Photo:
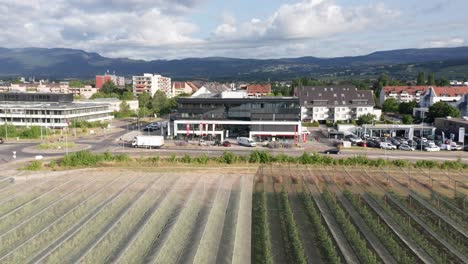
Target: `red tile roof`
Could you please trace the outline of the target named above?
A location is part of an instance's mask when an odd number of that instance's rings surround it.
[[[271,93],[271,84],[253,84],[247,86],[247,93],[250,94],[266,94]]]
[[[452,97],[461,96],[465,94],[468,94],[468,87],[434,87],[433,89],[437,96],[442,97],[440,96],[445,96]]]
[[[384,89],[384,93],[387,94],[391,93],[392,92],[397,94],[401,94],[404,90],[405,91],[409,94],[415,95],[418,90],[422,94],[429,90],[430,86],[385,86]]]

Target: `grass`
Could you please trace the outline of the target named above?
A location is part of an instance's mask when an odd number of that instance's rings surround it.
[[[38,144],[38,148],[42,150],[61,149],[65,149],[67,146],[68,144],[68,148],[72,148],[76,147],[76,144],[73,142],[64,142],[60,141],[62,142],[47,143],[43,143],[39,145]]]

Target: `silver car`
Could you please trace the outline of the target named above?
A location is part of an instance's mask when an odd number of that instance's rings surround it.
[[[415,149],[415,148],[405,144],[403,144],[399,146],[399,149],[405,151],[414,151]]]

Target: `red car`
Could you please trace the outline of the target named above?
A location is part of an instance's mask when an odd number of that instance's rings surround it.
[[[364,142],[359,142],[358,141],[357,146],[366,147],[367,147],[367,144]]]
[[[228,141],[224,141],[222,144],[222,146],[227,147],[231,147],[231,143]]]

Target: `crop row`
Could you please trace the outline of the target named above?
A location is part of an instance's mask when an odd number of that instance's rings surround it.
[[[290,257],[291,262],[296,263],[307,263],[307,259],[304,253],[304,249],[302,244],[291,207],[289,201],[288,195],[284,187],[278,194],[277,199],[279,203],[279,213],[282,232],[284,243],[286,247],[287,252]]]
[[[73,194],[78,190],[82,189],[85,186],[90,184],[88,183],[81,183],[75,187],[71,186],[65,185],[65,190],[58,189],[58,192],[52,194],[47,197],[43,197],[33,202],[24,205],[0,217],[0,229],[5,231],[10,229],[22,221],[22,220],[29,219],[53,206],[61,201],[67,197]]]
[[[150,253],[155,242],[159,237],[164,228],[168,225],[170,220],[177,215],[178,211],[177,209],[182,205],[184,192],[182,194],[179,188],[174,188],[166,195],[158,207],[140,229],[134,237],[126,246],[126,247],[115,261],[121,263],[141,263],[145,262],[145,259]],[[195,188],[191,191],[195,190]]]
[[[236,230],[235,235],[234,243],[233,256],[232,263],[248,263],[251,259],[251,227],[252,201],[252,197],[253,179],[247,175],[243,175],[241,178],[240,196],[239,205],[237,213],[237,219],[235,229]]]
[[[366,207],[352,194],[348,191],[344,191],[344,194],[347,198],[353,205],[365,221],[372,231],[385,246],[386,248],[399,263],[403,263],[412,264],[417,262],[413,255],[410,253],[406,247],[402,246],[395,234],[383,223],[380,220],[374,213]]]
[[[142,192],[141,190],[131,188],[135,182],[131,182],[131,184],[126,186],[121,193],[109,200],[104,207],[84,222],[80,224],[79,228],[67,236],[46,256],[42,258],[46,262],[52,263],[65,262],[74,262],[82,250],[92,243],[94,239],[97,239],[104,228],[108,225],[121,214],[125,212],[134,200],[136,196]]]
[[[194,259],[194,263],[215,263],[223,229],[224,222],[226,214],[226,209],[228,205],[231,189],[232,182],[229,180],[224,180],[228,183],[223,184],[218,188],[216,196],[211,208],[205,228],[202,236]],[[223,180],[221,183],[225,182]]]
[[[433,244],[420,230],[413,226],[411,218],[406,217],[397,210],[392,207],[386,202],[377,196],[373,195],[374,200],[383,208],[385,212],[391,216],[396,222],[400,223],[400,227],[404,230],[406,234],[410,236],[419,246],[423,248],[426,253],[431,256],[436,263],[449,263],[447,255],[440,247]]]
[[[163,188],[167,187],[170,191],[174,185],[166,185],[167,183],[157,179],[149,188],[128,211],[103,238],[95,242],[95,246],[89,250],[89,252],[78,262],[83,263],[109,263],[113,257],[118,255],[120,249],[124,247],[127,241],[126,239],[130,237],[135,230],[139,225],[152,210],[162,198],[161,197],[167,192]]]
[[[378,263],[380,262],[375,253],[369,248],[365,239],[361,235],[358,230],[349,219],[343,209],[339,205],[328,190],[326,190],[321,194],[327,204],[344,233],[347,239],[354,249],[359,258],[362,263]]]
[[[21,195],[26,194],[32,190],[33,189],[49,185],[52,182],[57,180],[53,177],[45,180],[25,180],[12,184],[1,190],[0,191],[0,205],[9,200],[12,200]]]
[[[43,228],[37,233],[34,223],[36,222],[31,223],[32,236],[28,236],[28,239],[19,245],[8,254],[8,262],[13,263],[23,263],[46,248],[50,242],[66,232],[71,227],[76,224],[77,220],[85,217],[90,214],[106,201],[111,196],[116,192],[118,192],[120,188],[119,186],[114,186],[118,188],[116,189],[107,188],[106,190],[97,192],[77,205]],[[21,235],[23,230],[21,229],[16,231]],[[38,220],[43,223],[42,219]],[[15,241],[17,239],[13,237]],[[14,245],[15,243],[10,243]]]
[[[258,263],[269,264],[273,263],[271,248],[271,242],[269,230],[268,213],[266,202],[266,194],[264,189],[262,185],[262,190],[253,193],[253,197],[252,232],[252,248],[253,252],[252,259],[252,263]]]
[[[315,206],[307,190],[305,190],[299,194],[304,204],[305,210],[306,208],[306,213],[310,220],[314,229],[313,231],[317,234],[319,244],[322,251],[325,255],[326,262],[334,264],[344,263],[341,259],[340,254],[335,245],[334,241],[321,217],[319,212]]]
[[[468,229],[468,224],[466,220],[466,217],[468,217],[468,214],[463,211],[446,200],[446,198],[439,195],[432,194],[428,201],[429,202],[439,210],[448,216],[461,226],[466,229]]]
[[[170,234],[164,242],[157,255],[155,261],[157,263],[177,263],[183,251],[190,243],[190,235],[197,223],[197,219],[207,196],[209,192],[205,191],[205,187],[199,184],[191,194],[182,211],[179,215],[175,224],[170,231]]]

